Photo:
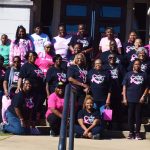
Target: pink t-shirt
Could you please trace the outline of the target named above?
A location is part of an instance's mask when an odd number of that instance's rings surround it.
[[[38,57],[35,62],[36,65],[41,69],[45,76],[46,76],[47,71],[49,68],[50,67],[53,65],[53,60],[52,56],[44,52],[40,52],[38,55]]]
[[[58,111],[62,113],[64,104],[64,98],[62,98],[58,97],[58,94],[57,96],[55,92],[51,94],[48,99],[48,108],[46,113],[46,117],[47,119],[48,115],[52,113],[50,109],[51,108],[57,109]]]
[[[19,44],[15,44],[15,41],[12,41],[10,47],[9,62],[11,65],[13,61],[13,57],[16,56],[20,56],[21,60],[21,64],[24,64],[26,60],[25,57],[26,53],[33,50],[33,46],[31,40],[27,39],[28,40],[24,39],[20,39],[18,43]]]
[[[109,41],[108,37],[105,37],[101,39],[99,45],[100,46],[102,47],[102,52],[108,51],[110,48],[109,49],[110,39]],[[116,44],[117,42],[117,46],[118,48],[122,47],[122,45],[120,39],[116,38],[115,37]]]

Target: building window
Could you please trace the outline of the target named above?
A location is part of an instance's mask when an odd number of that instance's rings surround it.
[[[113,25],[111,26],[110,24],[109,27],[112,27],[114,31],[114,32],[119,33],[120,33],[120,27],[121,29],[120,25],[115,25],[117,26]],[[99,27],[99,32],[105,32],[106,28],[107,28],[107,26],[103,26],[103,25]]]
[[[81,16],[82,17],[87,16],[87,6],[81,5],[67,5],[66,8],[66,16]]]
[[[100,16],[102,17],[115,18],[120,18],[121,16],[121,7],[117,7],[107,6],[102,6],[100,9]]]
[[[66,27],[67,34],[68,33],[77,33],[78,29],[78,25],[71,25],[67,24]]]
[[[114,35],[115,37],[119,37],[120,35],[121,26],[119,25],[111,25],[110,23],[109,27],[112,27],[114,31]],[[101,38],[105,36],[105,31],[107,27],[107,25],[101,25],[99,28],[99,33],[100,31]]]

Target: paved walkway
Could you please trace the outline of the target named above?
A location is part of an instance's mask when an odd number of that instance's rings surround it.
[[[58,137],[40,136],[1,136],[0,139],[0,150],[57,150],[58,141]],[[100,140],[95,140],[79,139],[75,139],[75,146],[74,150],[135,150],[133,149],[140,150],[150,150],[150,140],[145,140],[139,141],[135,140],[119,139]]]

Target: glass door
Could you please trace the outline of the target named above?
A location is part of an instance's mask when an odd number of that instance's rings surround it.
[[[140,2],[142,3],[136,3],[135,1],[133,8],[133,19],[132,28],[136,30],[137,31],[139,36],[142,40],[145,45],[146,39],[146,35],[148,31],[147,22],[148,19],[147,18],[148,4],[146,3]]]
[[[90,19],[91,13],[90,0],[67,0],[63,2],[62,7],[61,22],[65,23],[66,24],[66,28],[67,32],[71,34],[75,34],[77,31],[78,24],[82,23],[85,24],[86,24],[87,29],[90,33]]]
[[[122,0],[113,0],[115,1],[109,0],[65,0],[63,4],[62,9],[61,22],[64,22],[66,25],[67,32],[73,34],[77,32],[77,25],[81,23],[82,23],[86,24],[88,32],[92,37],[94,42],[95,49],[98,50],[98,47],[100,39],[104,36],[104,32],[106,27],[113,27],[115,31],[117,36],[122,40],[124,40],[125,34],[125,13],[126,1]]]
[[[125,0],[118,1],[120,2],[116,1],[108,2],[104,1],[101,3],[99,3],[99,0],[95,0],[94,4],[95,20],[94,26],[95,24],[94,30],[95,34],[94,35],[94,41],[99,44],[100,39],[105,36],[105,30],[107,27],[111,27],[113,28],[115,32],[115,36],[121,39],[121,41],[124,41],[125,35],[125,17],[126,11],[125,13],[126,2],[123,1]]]

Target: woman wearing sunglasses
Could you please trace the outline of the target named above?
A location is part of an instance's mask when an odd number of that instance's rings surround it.
[[[11,68],[10,68],[6,71],[4,81],[3,83],[4,93],[6,97],[10,96],[12,98],[15,93],[15,92],[17,88],[17,83],[19,78],[19,74],[21,65],[21,58],[19,56],[15,56],[13,59],[13,63]]]
[[[121,96],[122,88],[122,81],[125,73],[125,69],[124,68],[121,64],[117,64],[116,61],[116,55],[114,54],[110,54],[108,57],[108,64],[103,66],[103,69],[110,75],[111,79],[111,84],[112,86],[111,93],[112,91],[110,100],[111,102],[111,107],[113,110],[113,122],[114,120],[117,124],[116,123],[116,128],[120,128],[120,124],[122,119],[121,110],[121,106],[122,94]]]

